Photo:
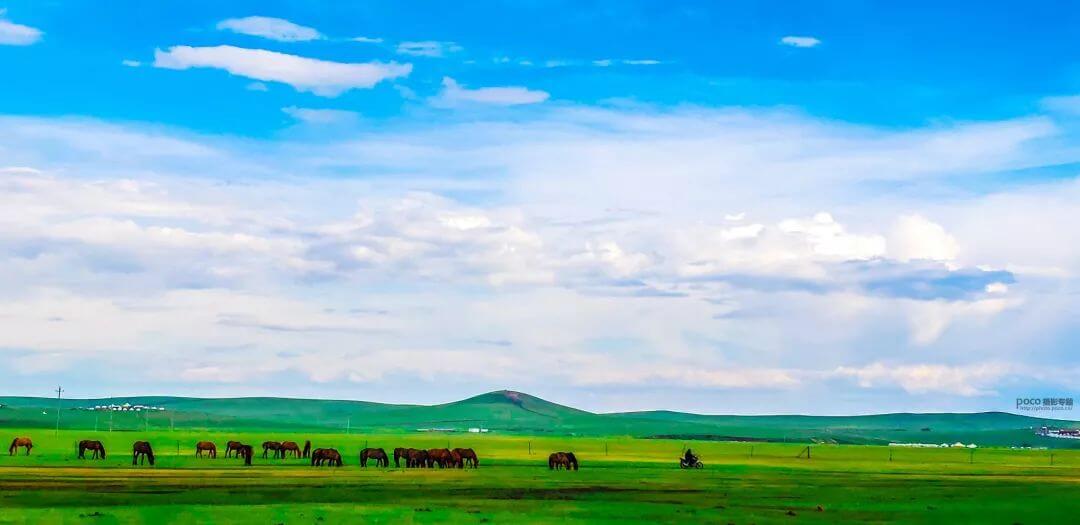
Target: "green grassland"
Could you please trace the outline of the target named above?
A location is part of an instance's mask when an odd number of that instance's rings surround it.
[[[1080,512],[1080,450],[995,448],[987,439],[1006,445],[1036,440],[1030,429],[1044,421],[1007,414],[903,414],[846,418],[700,416],[676,413],[592,414],[516,393],[498,392],[435,407],[313,400],[143,398],[124,401],[168,407],[164,413],[110,413],[75,410],[87,402],[73,400],[61,410],[61,431],[55,431],[56,407],[32,398],[0,398],[0,441],[5,446],[16,436],[31,436],[36,444],[31,456],[0,454],[0,523],[523,523],[699,522],[704,523],[1037,523],[1070,520]],[[256,458],[250,467],[235,459],[194,458],[194,442],[238,440],[256,445],[266,440],[309,440],[317,447],[336,447],[345,457],[344,468],[313,468],[303,459]],[[444,470],[358,467],[357,453],[363,447],[472,447],[480,457],[480,469]],[[941,448],[919,449],[848,443],[882,443],[895,437],[900,441],[976,441],[980,449]],[[545,463],[548,452],[574,450],[583,465],[578,472],[550,471]],[[105,461],[76,459],[76,442],[82,439],[101,439],[110,454]],[[131,443],[137,440],[150,440],[157,455],[156,466],[131,466]],[[703,470],[679,470],[676,459],[690,445],[707,463]],[[416,428],[466,428],[481,420],[490,433],[418,432]],[[1069,441],[1038,438],[1037,446]],[[723,441],[723,437],[764,441]]]

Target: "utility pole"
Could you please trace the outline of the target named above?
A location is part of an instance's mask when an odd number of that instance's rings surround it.
[[[55,435],[58,435],[59,428],[60,424],[61,412],[61,395],[63,391],[62,387],[58,386],[56,390],[58,398],[57,412],[56,427]]]
[[[347,419],[346,433],[347,435],[350,433],[351,427],[351,417],[350,415]]]

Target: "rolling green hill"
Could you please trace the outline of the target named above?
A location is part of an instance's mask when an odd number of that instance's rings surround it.
[[[1080,442],[1034,436],[1034,429],[1042,426],[1075,427],[1077,423],[996,412],[963,414],[890,414],[855,416],[743,416],[703,415],[664,411],[597,414],[561,405],[519,392],[497,391],[450,403],[438,405],[398,405],[356,401],[273,398],[192,398],[153,396],[62,401],[61,427],[73,429],[125,430],[175,428],[195,428],[241,430],[295,430],[368,432],[465,431],[470,428],[482,428],[499,433],[551,435],[662,437],[690,440],[821,442],[847,444],[885,444],[890,442],[929,443],[976,443],[982,446],[1041,446],[1057,448],[1080,448]],[[0,428],[28,427],[49,428],[56,424],[56,399],[0,396]],[[96,405],[125,404],[163,407],[163,411],[118,412],[88,410]]]

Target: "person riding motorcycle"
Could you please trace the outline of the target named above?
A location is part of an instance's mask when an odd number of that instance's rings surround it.
[[[691,467],[695,466],[698,462],[698,457],[692,453],[692,449],[688,448],[685,452],[682,462],[685,467]]]

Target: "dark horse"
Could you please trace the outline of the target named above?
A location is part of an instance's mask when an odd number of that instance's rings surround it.
[[[263,453],[263,459],[267,458],[269,450],[274,450],[274,457],[279,458],[281,454],[281,443],[274,441],[267,441],[262,443]]]
[[[305,440],[304,449],[303,447],[302,457],[305,458],[309,458],[311,454],[311,443],[309,440]]]
[[[395,467],[400,468],[400,459],[405,458],[408,462],[407,455],[407,449],[405,448],[399,447],[394,449],[393,453],[394,457]]]
[[[578,470],[578,462],[575,455],[571,452],[554,452],[549,457],[549,469],[556,470],[563,468],[567,470]]]
[[[465,466],[470,466],[473,468],[478,468],[478,458],[474,450],[470,448],[455,448],[452,452],[457,454],[460,458],[457,463],[457,468],[462,468]]]
[[[27,437],[16,437],[12,442],[9,448],[9,455],[14,455],[16,452],[18,447],[25,447],[27,456],[30,455],[31,449],[33,448],[33,444],[31,439]]]
[[[375,467],[388,467],[389,461],[388,456],[382,448],[365,448],[360,453],[360,463],[361,467],[366,467],[368,459],[374,459],[376,463]]]
[[[436,464],[441,468],[448,468],[454,466],[451,452],[445,448],[428,449],[427,468],[433,468]]]
[[[427,467],[428,459],[428,452],[429,451],[411,448],[405,449],[406,467],[411,468],[423,468]]]
[[[311,466],[322,466],[324,465],[340,467],[343,465],[341,454],[335,449],[328,449],[318,448],[313,451],[311,455]]]
[[[239,456],[240,449],[244,446],[241,442],[237,441],[228,441],[226,445],[226,451],[225,456],[226,458],[230,457],[230,454],[234,452]]]
[[[244,458],[244,464],[249,467],[251,464],[252,457],[254,453],[252,445],[244,445],[240,444],[237,448],[237,455]]]
[[[288,454],[288,452],[292,452],[296,458],[301,457],[301,450],[297,443],[292,441],[283,441],[280,445],[279,452],[280,450],[280,456],[283,460]]]
[[[106,452],[104,446],[100,441],[92,440],[81,440],[78,445],[78,459],[85,459],[85,451],[89,450],[93,452],[92,459],[106,459]]]
[[[202,457],[204,451],[206,451],[208,456],[211,458],[216,459],[217,455],[217,449],[215,444],[211,442],[207,441],[201,441],[196,444],[196,457]]]
[[[150,443],[146,441],[136,441],[133,445],[133,465],[141,464],[140,460],[144,459],[149,461],[150,465],[153,466],[155,462],[154,454]]]

